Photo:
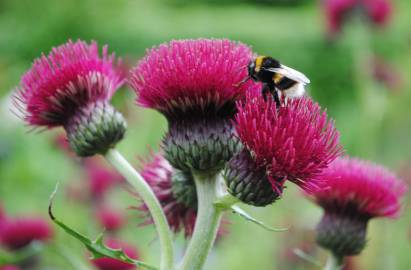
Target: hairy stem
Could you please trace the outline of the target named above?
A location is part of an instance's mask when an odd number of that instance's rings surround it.
[[[326,266],[325,264],[324,270],[341,270],[343,266],[343,257],[341,256],[336,255],[333,253],[331,253],[328,258],[327,261]]]
[[[172,234],[164,213],[158,200],[150,187],[143,178],[128,162],[117,150],[111,149],[106,153],[105,157],[126,179],[135,189],[141,197],[144,202],[147,206],[153,219],[158,235],[162,252],[160,270],[170,270],[174,269]]]
[[[194,175],[197,193],[198,203],[198,210],[196,222],[193,234],[185,255],[180,266],[179,270],[201,270],[214,243],[220,223],[223,210],[214,204],[217,199],[216,188],[218,176],[216,175],[210,176],[198,175]]]

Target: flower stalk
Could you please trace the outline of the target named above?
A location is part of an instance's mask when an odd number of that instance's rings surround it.
[[[328,258],[327,261],[326,266],[325,264],[324,270],[341,270],[343,266],[343,257],[336,255],[333,253],[331,253]]]
[[[221,221],[223,211],[224,210],[214,204],[218,198],[216,193],[218,181],[218,175],[212,175],[194,174],[194,179],[196,186],[198,202],[198,212],[194,230],[192,237],[180,266],[179,270],[201,270],[211,249],[216,238],[218,229]]]
[[[162,252],[160,270],[170,270],[174,269],[173,248],[171,232],[164,213],[158,200],[150,187],[143,178],[128,162],[116,149],[111,149],[106,153],[105,157],[125,178],[136,190],[148,208],[155,224],[159,239]]]

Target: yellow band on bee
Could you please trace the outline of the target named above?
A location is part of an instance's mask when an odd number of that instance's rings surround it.
[[[255,68],[256,72],[259,72],[260,69],[262,64],[265,57],[266,56],[258,56],[255,60]]]
[[[273,77],[274,83],[277,83],[275,84],[279,83],[284,76],[280,74],[276,73],[274,73]]]

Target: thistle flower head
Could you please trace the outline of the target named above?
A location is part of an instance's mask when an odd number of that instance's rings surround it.
[[[210,39],[199,39],[195,40],[180,40],[161,45],[149,51],[145,58],[141,60],[133,71],[130,83],[138,95],[138,103],[145,107],[155,109],[170,117],[176,115],[205,114],[209,113],[213,115],[225,109],[232,110],[236,99],[242,96],[253,85],[251,81],[240,86],[235,86],[247,75],[246,66],[253,55],[251,49],[244,44],[228,40]]]
[[[186,237],[191,235],[193,231],[197,212],[197,199],[195,193],[196,192],[193,179],[187,177],[178,179],[179,190],[184,189],[184,192],[180,191],[181,194],[192,194],[179,197],[176,196],[176,192],[173,192],[173,176],[175,171],[168,161],[164,158],[162,154],[158,153],[152,156],[151,160],[143,164],[143,168],[141,174],[146,181],[151,187],[161,204],[165,213],[167,219],[173,232],[177,233],[183,230]],[[143,204],[139,209],[146,210],[146,208]],[[185,200],[183,199],[191,196],[192,200]],[[151,223],[151,219],[145,223]],[[184,188],[180,186],[184,184]]]
[[[344,256],[357,255],[364,249],[366,242],[366,232],[369,219],[376,217],[394,217],[398,216],[400,208],[400,200],[407,189],[406,185],[393,174],[384,168],[366,161],[362,161],[357,159],[344,157],[338,159],[331,164],[323,172],[321,177],[326,181],[327,188],[315,191],[312,195],[317,204],[324,208],[324,215],[317,227],[317,243],[323,247],[330,250],[337,255]]]
[[[377,25],[385,25],[390,18],[392,13],[392,4],[390,0],[363,0],[365,9],[367,14],[373,23]]]
[[[129,270],[136,269],[135,265],[123,262],[119,260],[105,257],[106,258],[102,258],[94,259],[90,262],[99,270]],[[114,239],[109,239],[104,242],[109,248],[116,249],[122,249],[127,256],[132,259],[138,259],[139,257],[137,249],[133,246],[125,242]]]
[[[334,127],[333,121],[329,121],[325,112],[321,111],[320,106],[308,98],[294,99],[278,109],[272,99],[265,100],[261,95],[248,94],[245,103],[238,102],[238,112],[235,118],[237,132],[240,139],[250,153],[258,167],[268,167],[269,177],[274,187],[278,185],[278,181],[282,182],[286,179],[292,181],[308,191],[316,188],[322,183],[316,177],[324,168],[340,154],[341,150],[339,143],[339,134]]]
[[[365,161],[353,158],[344,157],[338,159],[329,165],[329,167],[322,172],[321,177],[326,183],[327,188],[316,191],[312,194],[316,203],[323,207],[325,211],[341,213],[345,215],[362,216],[366,218],[383,217],[394,217],[398,216],[400,209],[400,201],[407,189],[405,183],[398,179],[393,173],[381,166]]]
[[[75,113],[77,109],[91,102],[102,101],[108,101],[123,81],[123,76],[114,66],[115,59],[113,54],[109,55],[107,51],[107,47],[103,47],[102,56],[99,55],[97,43],[95,42],[88,44],[83,41],[79,40],[75,42],[70,41],[60,46],[55,48],[46,56],[45,55],[35,60],[30,70],[22,77],[20,85],[18,88],[19,92],[16,97],[16,102],[20,107],[23,112],[25,121],[29,124],[35,126],[45,126],[50,128],[57,126],[64,126],[70,117]]]
[[[39,218],[18,217],[20,218],[9,218],[5,221],[3,223],[0,229],[0,243],[6,247],[11,250],[17,250],[22,248],[28,245],[33,241],[47,241],[52,237],[53,233],[52,227],[44,220]]]
[[[237,84],[248,75],[246,67],[253,54],[249,47],[242,44],[228,40],[206,39],[173,41],[167,44],[163,44],[149,51],[146,57],[140,61],[133,71],[130,83],[138,95],[138,103],[146,107],[158,110],[167,117],[169,124],[169,131],[165,137],[163,147],[166,159],[176,168],[185,171],[194,170],[200,173],[214,171],[218,172],[238,149],[231,120],[235,112],[235,101],[244,97],[247,90],[257,89],[258,85],[250,81],[241,85]]]

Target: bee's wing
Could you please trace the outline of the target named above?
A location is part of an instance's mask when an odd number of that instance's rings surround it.
[[[265,68],[265,70],[272,72],[274,72],[284,76],[290,79],[301,83],[306,84],[310,83],[310,80],[302,73],[298,71],[284,65],[282,65],[278,68]]]

